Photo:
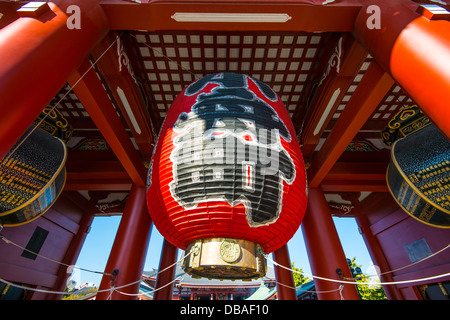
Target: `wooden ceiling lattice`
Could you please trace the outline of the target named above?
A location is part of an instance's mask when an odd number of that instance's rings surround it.
[[[67,83],[55,97],[50,103],[51,107],[56,105],[56,107],[66,119],[70,119],[71,124],[79,129],[86,129],[93,128],[93,123],[91,123],[90,117],[82,104],[79,100],[75,93],[71,92],[71,88]]]
[[[144,73],[141,78],[148,82],[150,107],[157,111],[162,120],[176,96],[190,83],[208,74],[218,72],[235,72],[248,74],[265,82],[275,90],[285,104],[291,116],[301,108],[307,93],[306,86],[311,86],[313,81],[317,81],[313,74],[319,66],[323,48],[329,39],[329,33],[251,33],[239,32],[223,33],[203,32],[193,33],[167,31],[163,32],[130,31],[132,42],[136,50],[129,50],[137,53],[137,63],[141,64]],[[399,110],[414,103],[398,84],[394,84],[362,129],[364,137],[379,138],[379,133]],[[67,83],[49,104],[54,105],[60,102],[57,107],[74,128],[75,136],[89,136],[98,130],[74,92],[65,93],[71,89]],[[321,139],[325,139],[345,108],[373,60],[372,56],[368,55],[334,112]],[[123,119],[107,84],[97,67],[97,73],[107,94],[119,115]],[[315,151],[320,150],[320,143]]]
[[[369,54],[361,66],[358,72],[355,76],[351,84],[347,90],[345,95],[344,95],[332,117],[333,121],[339,118],[347,103],[350,99],[352,95],[361,81],[365,73],[369,67],[373,59]]]
[[[366,137],[375,137],[379,139],[381,130],[386,126],[390,119],[402,109],[407,106],[415,105],[415,103],[405,91],[395,82],[387,94],[386,94],[364,126],[361,129],[361,131],[368,132],[372,132],[372,135],[363,135]],[[361,66],[359,71],[354,78],[346,93],[339,103],[325,132],[325,136],[332,128],[342,113],[365,74],[370,65],[375,60],[369,54]]]
[[[52,100],[49,105],[51,106],[55,106],[73,127],[74,131],[73,137],[79,137],[76,141],[69,144],[71,146],[76,146],[78,142],[82,140],[82,138],[90,138],[94,137],[99,139],[102,135],[79,99],[71,87],[67,82],[60,91]],[[105,92],[125,127],[129,130],[125,120],[121,113],[116,101],[106,80],[102,76],[101,72],[95,64],[93,60],[90,61],[96,74],[100,81]],[[133,137],[130,138],[134,141]]]
[[[307,86],[311,86],[313,81],[317,81],[313,72],[318,68],[324,46],[329,38],[329,33],[254,33],[250,34],[243,32],[221,33],[205,32],[192,33],[167,31],[163,32],[130,31],[132,42],[135,48],[137,62],[141,64],[144,73],[141,78],[148,82],[150,107],[157,111],[162,120],[176,96],[190,83],[208,74],[218,72],[232,72],[245,73],[263,81],[273,88],[282,99],[292,117],[301,107],[304,101]],[[414,103],[398,84],[394,84],[362,129],[365,137],[378,138],[379,133],[399,110]],[[51,106],[59,102],[57,109],[68,119],[75,131],[75,136],[88,136],[98,130],[74,92],[65,93],[71,88],[67,83],[52,101]],[[322,140],[326,137],[345,108],[373,60],[372,56],[368,55],[342,99],[338,104],[323,135]],[[107,94],[119,115],[123,119],[107,84],[101,74],[101,70],[95,69]],[[86,135],[81,131],[92,132]],[[320,150],[320,143],[315,151]]]
[[[208,74],[219,72],[235,72],[247,74],[263,81],[273,88],[281,98],[292,116],[298,105],[302,94],[318,59],[320,49],[324,40],[324,34],[295,33],[290,34],[274,33],[270,34],[256,33],[249,34],[243,33],[228,34],[208,33],[195,34],[136,32],[132,33],[139,48],[139,58],[143,63],[152,92],[153,103],[163,118],[175,98],[189,83]]]
[[[408,95],[398,84],[394,84],[391,89],[386,95],[372,116],[369,123],[367,125],[372,127],[373,129],[380,130],[384,128],[389,120],[403,108],[411,105],[416,104]],[[374,124],[375,121],[378,124]]]

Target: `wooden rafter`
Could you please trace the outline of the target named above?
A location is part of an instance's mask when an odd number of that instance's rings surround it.
[[[309,114],[308,115],[305,128],[302,134],[303,154],[307,159],[311,156],[319,141],[327,125],[334,113],[343,97],[352,83],[354,78],[368,54],[361,45],[350,36],[340,39],[329,55],[328,62],[328,67],[325,71],[326,78],[322,79],[323,85],[319,86],[312,100]],[[329,73],[332,68],[335,73]]]
[[[242,30],[261,31],[328,31],[347,32],[352,30],[353,22],[361,7],[360,1],[354,0],[348,0],[344,2],[337,2],[330,5],[324,5],[324,0],[318,0],[283,2],[283,5],[265,2],[223,1],[219,2],[187,1],[143,1],[139,4],[117,0],[104,0],[100,3],[107,15],[111,30],[201,30],[224,31]],[[232,20],[228,22],[214,21],[197,21],[187,22],[177,18],[179,13],[198,13],[202,16],[210,16],[217,13],[238,14],[280,14],[286,16],[286,21],[269,23],[267,19],[260,22],[241,22]]]
[[[133,182],[138,186],[146,186],[146,170],[142,160],[138,152],[134,146],[119,117],[96,74],[93,69],[88,70],[91,66],[89,61],[85,61],[68,79],[69,83],[94,122],[115,154]]]
[[[132,182],[129,176],[119,161],[91,161],[93,160],[75,161],[70,160],[66,165],[67,175],[65,191],[72,190],[90,190],[113,191],[126,191],[131,189]]]
[[[372,63],[352,97],[331,132],[324,144],[313,160],[308,171],[308,178],[310,187],[318,187],[352,140],[373,112],[394,82],[390,76],[382,70],[378,64]]]
[[[358,192],[362,191],[381,192],[388,192],[386,181],[387,162],[337,162],[328,173],[321,183],[321,186],[324,191],[335,192]]]
[[[151,158],[153,138],[152,127],[148,111],[148,107],[140,90],[138,81],[131,66],[131,62],[125,49],[123,37],[111,32],[95,49],[92,54],[95,60],[98,60],[97,66],[113,97],[128,125],[140,150],[146,159]]]

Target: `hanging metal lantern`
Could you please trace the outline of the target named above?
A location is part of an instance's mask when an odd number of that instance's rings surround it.
[[[18,226],[30,222],[45,213],[56,200],[64,186],[66,177],[65,166],[67,155],[67,150],[63,141],[37,128],[31,126],[0,163],[0,226]]]
[[[403,109],[389,122],[389,126],[383,131],[382,136],[386,139],[385,144],[392,144],[391,159],[387,174],[387,183],[390,191],[394,198],[406,213],[421,222],[431,226],[443,228],[450,228],[450,142],[429,120],[415,105]],[[401,139],[395,141],[393,137],[400,137]]]
[[[266,267],[263,255],[274,251],[286,244],[297,230],[303,218],[307,201],[305,168],[295,132],[287,110],[275,92],[261,81],[245,75],[232,73],[220,73],[207,76],[193,83],[177,96],[169,110],[159,136],[149,168],[147,198],[147,203],[152,220],[162,235],[175,246],[193,253],[185,259],[184,270],[194,276],[224,279],[250,279],[264,276]]]

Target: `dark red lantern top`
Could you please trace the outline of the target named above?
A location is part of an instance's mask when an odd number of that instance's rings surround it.
[[[264,83],[246,75],[231,73],[220,73],[207,76],[191,84],[179,94],[169,109],[158,139],[150,165],[148,178],[147,203],[152,220],[159,231],[169,242],[182,249],[195,240],[222,237],[248,240],[260,244],[266,253],[273,252],[287,243],[297,230],[303,218],[307,200],[305,167],[292,123],[285,107],[278,95]]]

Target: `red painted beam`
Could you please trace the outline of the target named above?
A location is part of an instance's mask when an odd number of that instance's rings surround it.
[[[60,265],[57,275],[58,277],[56,282],[51,291],[56,291],[63,292],[67,286],[67,282],[71,274],[68,266],[75,264],[77,260],[82,248],[92,222],[94,218],[94,208],[99,198],[94,195],[90,200],[80,221],[79,222],[79,227],[77,231],[74,235],[68,247],[63,260],[64,265]],[[48,297],[49,300],[60,300],[62,297],[62,295],[57,295],[53,294]],[[83,200],[85,200],[79,193],[75,193]]]
[[[356,221],[360,230],[360,231],[370,255],[375,265],[379,266],[381,274],[380,277],[382,282],[394,282],[391,271],[392,269],[375,234],[372,232],[370,222],[367,216],[362,209],[358,198],[353,195],[352,203],[354,207]],[[396,286],[390,285],[385,285],[383,288],[389,300],[402,300],[403,298],[400,290]]]
[[[329,207],[323,192],[320,188],[310,188],[308,198],[308,207],[302,225],[303,234],[312,273],[316,276],[331,279],[337,280],[341,279],[337,273],[337,269],[342,270],[342,276],[347,279],[351,278],[351,274],[346,259],[345,255],[331,215]],[[346,284],[342,287],[342,291],[337,290],[341,285],[337,282],[331,282],[315,278],[314,281],[317,294],[319,300],[339,300],[343,298],[346,300],[360,300],[355,286],[351,284]]]
[[[77,70],[73,72],[68,81],[77,96],[111,148],[125,169],[135,185],[144,187],[146,184],[146,170],[138,152],[134,146],[119,117],[104,89],[94,70],[89,69],[91,65],[89,61],[85,61]]]
[[[373,112],[394,82],[390,76],[382,70],[378,63],[372,62],[361,82],[349,101],[321,149],[313,160],[308,171],[308,178],[310,187],[318,187],[352,140]]]
[[[255,2],[230,0],[217,2],[203,1],[166,0],[162,1],[143,1],[139,4],[117,0],[102,0],[101,5],[106,12],[111,30],[194,30],[237,31],[245,30],[252,31],[304,31],[308,32],[321,31],[347,32],[352,30],[354,20],[360,9],[361,5],[357,0],[338,1],[328,5],[323,5],[324,0],[307,0],[283,1],[282,5],[277,1],[267,1]],[[200,13],[204,17],[211,18],[215,13],[238,14],[248,13],[257,15],[266,14],[278,14],[285,15],[287,21],[279,22],[270,22],[266,17],[257,22],[241,22],[233,20],[229,22],[222,22],[218,20],[210,22],[200,21],[186,22],[181,20],[180,13]]]
[[[388,163],[372,162],[373,163],[353,162],[337,162],[328,173],[326,177],[327,180],[356,180],[385,181]]]
[[[67,177],[64,190],[74,190],[119,191],[127,191],[131,189],[132,181],[122,165],[117,161],[74,161],[69,159],[66,165]]]
[[[99,69],[124,117],[131,131],[140,150],[146,159],[150,159],[152,152],[153,134],[148,107],[143,96],[136,77],[134,73],[130,59],[126,51],[124,43],[126,39],[126,35],[117,36],[117,33],[111,33],[106,36],[94,50],[92,54],[95,60],[99,59],[97,65]],[[108,49],[112,44],[112,48]]]
[[[380,28],[367,29],[367,20],[369,16],[366,7],[363,7],[355,22],[354,35],[366,48],[378,62],[399,84],[443,133],[450,139],[450,110],[449,106],[450,96],[450,65],[449,61],[450,53],[450,22],[447,17],[439,18],[437,14],[432,20],[420,15],[418,4],[411,1],[372,1],[368,1],[367,6],[376,4],[379,8],[379,16]]]
[[[83,62],[100,39],[105,36],[108,30],[106,18],[101,7],[95,1],[79,0],[77,4],[82,22],[82,29],[69,29],[67,25],[68,17],[65,11],[68,5],[68,1],[59,1],[49,2],[42,5],[45,10],[38,17],[22,17],[14,21],[0,30],[0,143],[0,159],[4,157],[31,124],[62,87],[71,71]]]
[[[324,179],[321,184],[321,188],[322,188],[324,192],[390,192],[387,186],[386,181],[376,180],[330,180]]]
[[[19,16],[16,11],[18,9],[24,4],[20,3],[8,1],[6,3],[5,1],[1,1],[0,4],[0,11],[2,14],[2,16],[0,20],[0,29],[4,27],[19,18]]]

